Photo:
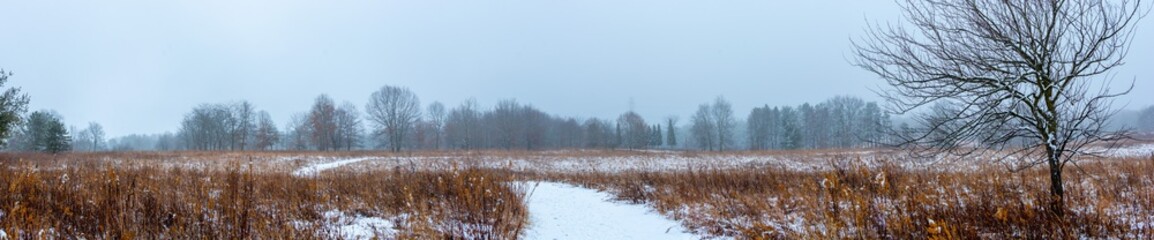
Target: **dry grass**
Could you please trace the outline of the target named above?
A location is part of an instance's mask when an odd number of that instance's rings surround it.
[[[612,192],[624,201],[651,204],[657,211],[680,220],[692,229],[706,235],[739,237],[745,239],[990,239],[1061,239],[1092,238],[1149,239],[1154,235],[1154,190],[1154,157],[1147,159],[1128,159],[1089,164],[1067,171],[1068,217],[1056,218],[1047,211],[1048,175],[1041,169],[1013,174],[1002,168],[984,166],[978,171],[939,171],[902,169],[893,165],[870,167],[854,164],[854,160],[830,162],[830,170],[808,172],[769,167],[738,169],[707,169],[678,172],[586,173],[549,175],[544,178],[578,183]]]
[[[1056,219],[1045,210],[1048,184],[1044,169],[1013,173],[994,164],[978,163],[958,168],[955,162],[936,168],[904,163],[891,155],[858,151],[815,151],[719,153],[600,151],[571,151],[541,152],[427,152],[396,154],[373,152],[314,153],[310,152],[226,153],[189,152],[68,154],[64,155],[0,154],[0,230],[17,239],[76,237],[106,239],[153,238],[244,239],[339,239],[331,214],[388,219],[395,229],[387,229],[385,237],[403,239],[516,239],[526,226],[525,190],[509,182],[531,180],[562,181],[610,191],[624,201],[647,204],[705,236],[725,236],[746,239],[850,239],[1065,238],[1154,238],[1154,157],[1087,162],[1066,171],[1069,216]],[[310,164],[371,155],[378,159],[352,164],[310,177],[292,176],[291,171]]]
[[[475,169],[429,172],[385,171],[332,171],[317,177],[295,177],[286,172],[260,171],[246,161],[220,160],[227,170],[154,166],[143,164],[118,165],[119,160],[102,159],[103,154],[90,155],[81,154],[72,156],[10,155],[0,161],[0,185],[4,190],[0,197],[0,229],[16,239],[67,238],[129,239],[187,238],[202,239],[325,239],[339,237],[334,229],[326,228],[325,212],[336,210],[343,214],[391,219],[398,239],[456,238],[493,239],[514,238],[522,229],[526,216],[522,190],[506,184],[510,176],[502,171]],[[129,154],[116,159],[128,157],[143,162],[165,161],[169,154]],[[175,155],[227,159],[229,154],[188,153]]]

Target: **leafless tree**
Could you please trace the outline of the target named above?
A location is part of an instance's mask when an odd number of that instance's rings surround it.
[[[306,150],[310,148],[310,139],[312,135],[311,124],[309,124],[309,113],[298,113],[291,116],[290,121],[286,124],[285,131],[286,138],[284,138],[285,144],[285,149],[296,150]]]
[[[432,136],[433,149],[439,149],[442,147],[444,140],[444,130],[446,118],[446,110],[443,104],[439,102],[432,102],[427,108],[426,114],[428,115],[428,121],[430,125],[432,133],[429,134]]]
[[[232,104],[232,115],[236,122],[235,127],[233,130],[233,148],[242,151],[246,150],[252,141],[252,136],[255,129],[255,125],[254,121],[255,115],[255,110],[252,104],[247,101],[242,101]]]
[[[178,134],[185,145],[185,149],[194,150],[228,150],[234,147],[236,138],[234,134],[237,124],[236,120],[231,109],[228,105],[220,104],[203,104],[194,108],[190,113],[186,114]]]
[[[76,144],[83,144],[87,145],[86,149],[93,151],[100,151],[104,149],[105,141],[105,133],[102,126],[98,123],[94,122],[89,122],[88,127],[80,131],[87,137],[86,142]]]
[[[736,122],[732,108],[730,103],[720,96],[718,96],[715,100],[710,109],[711,118],[714,122],[713,124],[717,139],[717,150],[722,151],[734,144],[733,136],[735,130]]]
[[[642,149],[649,145],[650,135],[649,130],[649,126],[643,118],[638,114],[632,111],[630,111],[623,114],[618,118],[617,123],[619,127],[619,133],[622,137],[621,142],[622,146],[631,149]]]
[[[611,148],[613,144],[613,133],[609,122],[595,118],[585,120],[582,126],[584,133],[584,148],[603,149]]]
[[[711,114],[712,110],[710,104],[702,104],[691,118],[691,130],[692,140],[697,144],[700,149],[711,151],[716,150],[716,126]]]
[[[677,147],[678,143],[678,139],[676,135],[677,123],[679,119],[676,115],[666,117],[667,126],[666,131],[667,131],[666,136],[667,138],[665,142],[669,147]]]
[[[360,146],[360,138],[362,130],[360,116],[355,105],[350,102],[344,102],[336,112],[337,128],[337,133],[339,141],[338,148],[343,148],[346,150],[351,150]]]
[[[1105,73],[1122,64],[1134,31],[1133,25],[1145,12],[1140,1],[1065,0],[1012,1],[977,0],[899,1],[907,23],[874,27],[865,38],[854,42],[856,60],[854,64],[879,76],[892,86],[881,93],[896,113],[912,113],[930,106],[941,106],[932,111],[923,111],[917,116],[925,126],[916,134],[900,136],[902,145],[960,156],[970,155],[983,148],[961,147],[967,144],[979,144],[997,149],[1005,147],[1014,139],[1026,139],[1033,144],[1015,152],[1032,160],[1028,166],[1047,164],[1050,172],[1051,211],[1060,216],[1064,213],[1063,168],[1085,153],[1087,145],[1120,136],[1103,128],[1108,117],[1115,112],[1111,107],[1113,98],[1128,93],[1129,89],[1118,91],[1111,90]]]
[[[307,121],[310,128],[310,141],[317,150],[322,151],[335,150],[341,139],[338,132],[339,126],[337,115],[337,109],[333,100],[326,95],[322,94],[316,98],[313,106],[309,112]]]
[[[254,135],[255,140],[253,147],[258,150],[269,150],[275,143],[279,141],[279,133],[275,124],[268,112],[264,111],[260,111],[257,115],[257,126]]]
[[[479,106],[474,99],[469,99],[456,108],[453,109],[448,115],[445,126],[446,136],[446,141],[454,147],[461,149],[470,150],[476,149],[481,147],[483,141],[481,131],[481,115],[478,111]]]
[[[489,132],[488,136],[492,137],[492,143],[497,147],[509,150],[516,146],[520,146],[525,129],[525,120],[520,113],[522,107],[514,100],[511,99],[499,101],[493,110],[484,115],[485,122],[488,127]]]
[[[408,89],[399,87],[389,86],[385,86],[372,94],[366,107],[369,119],[377,125],[387,137],[390,150],[394,152],[399,152],[402,148],[408,132],[412,129],[415,123],[419,120],[421,114],[419,98]]]

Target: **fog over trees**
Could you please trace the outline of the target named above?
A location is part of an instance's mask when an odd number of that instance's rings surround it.
[[[286,122],[279,124],[265,111],[247,101],[200,104],[186,113],[175,132],[155,134],[138,134],[109,138],[99,123],[91,122],[85,127],[51,129],[59,137],[52,140],[34,140],[29,136],[50,136],[41,133],[48,122],[61,121],[62,117],[47,110],[17,117],[24,120],[12,125],[16,130],[4,149],[10,151],[162,151],[184,150],[215,151],[281,150],[310,151],[384,150],[391,151],[499,149],[504,150],[591,149],[657,149],[723,151],[886,147],[901,139],[887,133],[913,130],[931,123],[896,120],[877,103],[850,96],[836,96],[820,103],[805,103],[794,106],[775,106],[767,104],[739,114],[723,96],[699,105],[687,123],[680,123],[681,117],[673,115],[660,119],[646,119],[637,111],[626,111],[615,118],[582,118],[557,116],[515,99],[504,99],[487,108],[471,98],[450,109],[438,101],[421,107],[417,94],[403,87],[385,86],[372,94],[362,111],[353,102],[345,101],[340,104],[330,96],[322,94],[314,98],[311,106],[295,114]],[[1131,126],[1140,131],[1154,131],[1154,106],[1134,113]],[[46,147],[49,141],[55,141],[51,150]],[[949,108],[941,107],[934,110],[948,112]]]

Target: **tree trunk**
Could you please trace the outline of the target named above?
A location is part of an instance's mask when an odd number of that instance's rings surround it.
[[[1064,189],[1062,179],[1062,168],[1060,160],[1060,155],[1050,146],[1046,146],[1047,159],[1049,164],[1050,176],[1050,183],[1051,185],[1050,190],[1051,194],[1050,209],[1052,213],[1059,217],[1063,217],[1065,208],[1064,203]]]

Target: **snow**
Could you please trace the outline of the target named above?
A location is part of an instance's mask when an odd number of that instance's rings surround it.
[[[1106,156],[1115,157],[1146,157],[1154,155],[1154,144],[1138,144],[1134,145],[1125,147],[1110,149],[1106,149]]]
[[[523,235],[528,239],[698,239],[704,238],[689,233],[676,221],[667,219],[649,210],[644,206],[610,202],[611,196],[597,191],[566,184],[549,182],[527,182],[530,189],[527,195],[527,202],[529,213],[529,226]]]
[[[347,215],[339,211],[332,210],[322,214],[328,222],[326,227],[342,239],[373,239],[377,237],[387,236],[391,236],[395,234],[394,226],[392,222],[383,218],[362,216],[358,215],[354,216]]]
[[[370,159],[372,157],[365,157],[361,158],[355,158],[337,161],[312,165],[301,168],[291,173],[295,176],[305,177],[310,176],[314,176],[320,172],[326,170],[339,167],[345,165],[363,161]]]

